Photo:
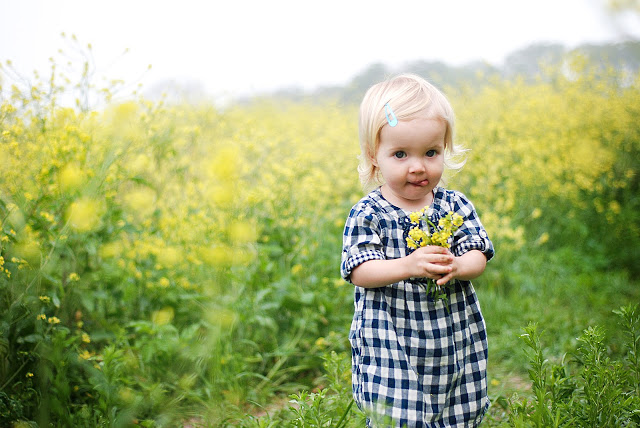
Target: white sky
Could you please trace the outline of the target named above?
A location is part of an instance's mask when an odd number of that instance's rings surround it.
[[[112,78],[134,80],[151,64],[153,69],[144,76],[144,87],[172,78],[201,83],[211,95],[249,94],[285,87],[314,88],[321,85],[344,84],[375,61],[394,66],[410,60],[441,60],[455,65],[481,59],[498,65],[508,53],[536,42],[560,42],[569,47],[586,42],[596,43],[621,39],[620,27],[640,39],[640,18],[635,14],[617,27],[604,6],[605,0],[405,0],[229,0],[225,1],[165,0],[0,0],[0,61],[11,60],[17,69],[29,76],[34,69],[49,71],[48,58],[67,45],[59,34],[76,35],[81,44],[91,43],[98,68]],[[130,51],[123,57],[119,56],[127,47]]]

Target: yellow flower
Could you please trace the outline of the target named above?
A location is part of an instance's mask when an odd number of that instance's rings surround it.
[[[420,241],[428,239],[428,236],[426,232],[418,227],[413,227],[409,232],[409,237],[417,243],[421,242]]]
[[[51,324],[59,324],[61,322],[60,319],[54,316],[48,318],[48,323]]]
[[[235,181],[240,167],[240,153],[238,149],[230,146],[231,147],[225,147],[218,151],[213,159],[209,159],[208,172],[212,177],[220,181],[229,183]]]
[[[157,260],[161,268],[170,268],[176,266],[182,259],[182,254],[179,248],[172,247],[166,247],[160,251],[157,255]]]
[[[54,216],[47,212],[42,211],[40,214],[43,218],[49,222],[53,223],[55,219]]]
[[[90,337],[87,333],[83,333],[82,336],[82,342],[86,343],[90,343],[91,341]]]
[[[39,314],[37,317],[38,320],[46,320],[47,318],[48,317],[44,314]]]
[[[446,229],[451,229],[452,225],[451,212],[448,216],[441,218],[440,219],[438,223],[439,228]]]
[[[100,227],[105,209],[103,202],[95,199],[85,198],[74,201],[67,210],[67,220],[71,228],[81,232],[86,232],[94,230]]]
[[[144,187],[132,191],[123,196],[123,206],[133,215],[136,220],[141,221],[146,219],[151,216],[156,209],[156,192],[149,188]]]
[[[542,245],[546,243],[549,239],[549,234],[546,232],[545,232],[540,235],[540,237],[536,240],[536,244],[538,245]]]
[[[323,337],[319,337],[315,342],[315,345],[318,347],[326,347],[328,344],[327,340]]]
[[[165,307],[165,308],[152,312],[152,322],[158,326],[165,325],[169,323],[173,320],[175,313],[173,307]]]
[[[49,296],[39,296],[40,301],[42,301],[44,303],[49,303],[51,300]]]
[[[614,200],[609,205],[610,211],[614,213],[615,214],[619,214],[621,210],[621,206],[620,206],[619,202]]]
[[[416,225],[410,229],[406,240],[407,247],[411,249],[428,245],[434,245],[446,248],[450,248],[451,244],[451,237],[456,230],[463,224],[463,217],[450,211],[446,216],[439,219],[437,227],[430,219],[433,214],[432,210],[426,207],[418,212],[410,213],[410,219],[412,223]],[[433,293],[436,300],[444,300],[447,298],[442,286],[438,286],[433,280],[428,280],[426,288],[427,293]],[[420,228],[420,222],[423,215],[426,222],[426,229]],[[424,215],[425,211],[428,214]]]
[[[80,279],[78,274],[74,272],[72,273],[70,273],[68,277],[69,281],[74,281],[74,282],[79,280]]]
[[[34,376],[34,374],[30,372],[28,372],[27,374],[26,372],[26,377],[29,378],[35,377]]]
[[[248,221],[234,221],[229,227],[229,236],[231,241],[235,244],[244,244],[249,243],[256,240],[256,234],[257,234],[255,225]]]
[[[58,177],[60,188],[62,192],[70,192],[75,190],[81,187],[85,180],[85,174],[83,170],[77,165],[69,164],[60,171]]]

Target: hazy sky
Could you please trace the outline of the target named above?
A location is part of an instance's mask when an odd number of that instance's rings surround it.
[[[152,65],[143,82],[146,88],[156,82],[172,78],[201,83],[213,95],[251,94],[262,91],[294,86],[311,89],[320,85],[343,84],[375,61],[393,66],[416,59],[441,60],[455,65],[480,59],[499,64],[508,53],[536,42],[560,42],[570,47],[586,42],[595,43],[620,39],[622,27],[640,38],[640,19],[635,15],[615,25],[604,5],[607,0],[453,0],[449,1],[353,0],[230,0],[224,1],[166,0],[0,0],[0,61],[10,59],[17,69],[29,75],[34,69],[49,70],[48,59],[67,46],[59,33],[75,34],[82,45],[92,44],[97,68],[111,78],[134,79]],[[127,47],[129,51],[124,57],[119,56]]]

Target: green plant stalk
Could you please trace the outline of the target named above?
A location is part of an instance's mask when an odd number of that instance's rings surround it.
[[[352,398],[349,403],[349,404],[346,409],[336,426],[336,428],[343,428],[343,422],[346,427],[347,419],[346,419],[354,403],[355,402],[353,398]]]

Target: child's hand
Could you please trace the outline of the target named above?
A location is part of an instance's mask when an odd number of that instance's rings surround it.
[[[452,279],[471,280],[482,274],[486,266],[487,260],[485,255],[478,250],[472,250],[459,257],[454,257],[450,265],[447,266],[452,270],[435,281],[439,285],[443,285],[452,280]]]
[[[428,278],[436,280],[449,276],[453,269],[454,255],[446,248],[438,246],[426,246],[417,249],[405,258],[409,266],[410,277],[415,278]]]

